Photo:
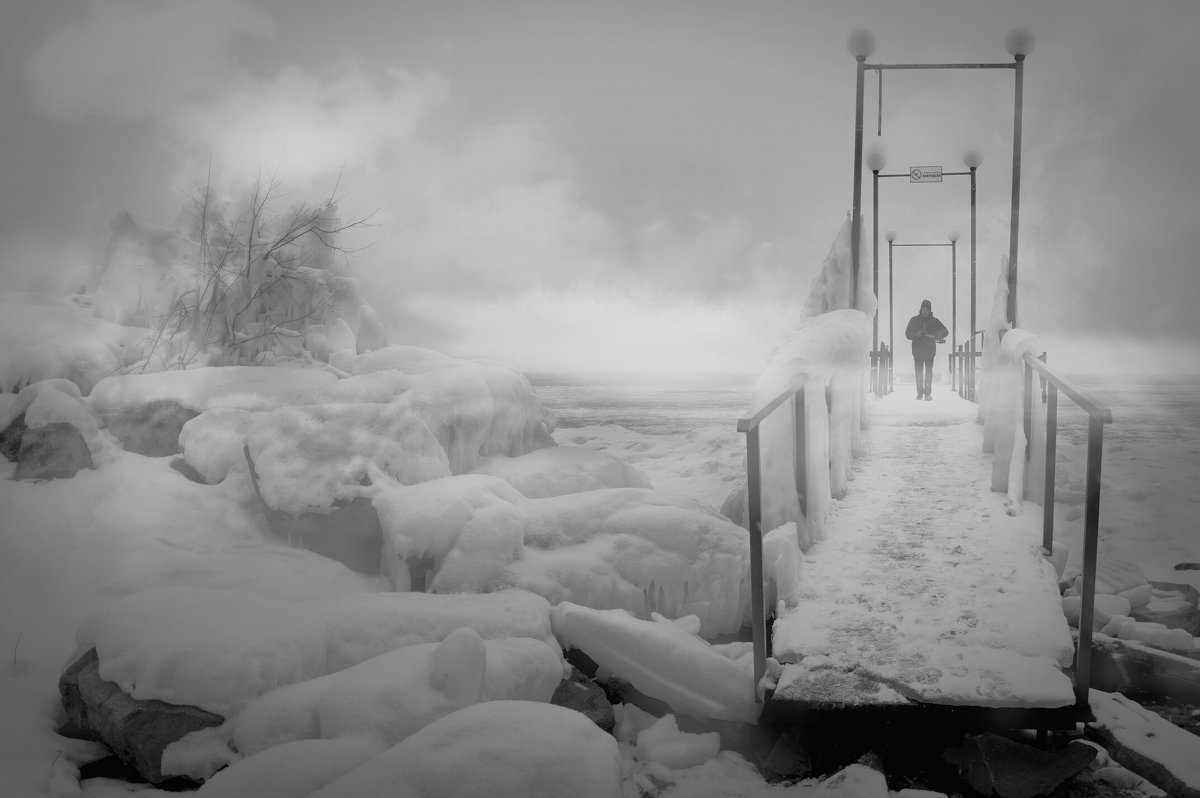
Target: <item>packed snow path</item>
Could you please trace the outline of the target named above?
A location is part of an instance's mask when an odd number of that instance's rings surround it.
[[[801,567],[801,593],[797,605],[776,621],[773,630],[773,657],[785,664],[774,698],[821,704],[903,704],[910,701],[985,707],[1060,707],[1074,703],[1071,680],[1064,671],[1073,656],[1072,638],[1062,612],[1055,569],[1040,553],[1040,507],[1026,503],[1017,514],[1009,514],[1005,494],[991,492],[991,459],[982,452],[983,428],[976,423],[977,407],[946,390],[927,403],[903,388],[881,399],[869,397],[870,428],[864,433],[864,454],[856,460],[848,494],[833,504],[826,537],[809,548]]]

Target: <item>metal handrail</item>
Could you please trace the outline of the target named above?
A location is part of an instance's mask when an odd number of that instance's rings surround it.
[[[1075,683],[1076,703],[1081,706],[1087,706],[1091,675],[1091,661],[1098,547],[1098,529],[1104,425],[1112,422],[1111,409],[1084,393],[1080,388],[1056,373],[1038,357],[1027,351],[1023,356],[1025,367],[1025,381],[1023,393],[1025,431],[1028,442],[1032,424],[1033,376],[1035,372],[1042,378],[1044,392],[1042,401],[1046,404],[1046,441],[1043,507],[1043,550],[1049,556],[1053,551],[1054,506],[1058,392],[1063,392],[1089,415],[1084,526],[1083,581],[1079,627],[1079,639],[1075,667]]]
[[[810,376],[804,374],[796,377],[775,396],[764,403],[750,415],[739,418],[736,431],[746,434],[747,458],[747,524],[750,537],[751,593],[751,615],[754,664],[754,683],[757,687],[765,673],[767,650],[767,638],[762,549],[762,492],[759,427],[762,422],[789,399],[793,399],[793,416],[796,436],[795,471],[798,493],[801,497],[801,514],[805,513],[806,480],[805,463],[804,390]]]

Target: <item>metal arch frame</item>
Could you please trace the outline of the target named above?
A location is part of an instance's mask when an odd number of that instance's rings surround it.
[[[861,221],[863,104],[865,70],[876,70],[882,85],[882,72],[888,70],[923,70],[968,69],[976,70],[1009,69],[1014,70],[1014,131],[1013,135],[1009,262],[1007,278],[1009,288],[1006,315],[1012,326],[1017,327],[1017,283],[1022,122],[1024,53],[1014,53],[1013,62],[983,63],[887,64],[880,63],[868,64],[865,55],[856,55],[856,108],[851,245],[851,304],[856,296],[861,256],[860,247]]]
[[[976,322],[976,196],[978,166],[970,166],[968,171],[942,172],[942,176],[970,176],[970,203],[971,221],[970,244],[971,263],[970,296],[970,330],[974,333]],[[880,174],[880,170],[872,170],[873,176],[873,290],[877,299],[879,295],[878,275],[879,267],[879,178],[911,177],[909,172]],[[878,301],[874,318],[872,350],[879,346],[878,318]],[[889,249],[889,322],[891,325],[891,254]],[[894,358],[894,343],[889,335],[889,347]],[[953,326],[952,333],[956,333],[956,311],[952,322]],[[956,269],[952,274],[952,282],[956,282]],[[956,284],[953,288],[955,302],[957,297]],[[889,391],[893,388],[889,379]],[[952,334],[952,352],[954,347]]]

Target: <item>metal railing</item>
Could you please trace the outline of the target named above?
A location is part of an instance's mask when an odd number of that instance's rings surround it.
[[[806,458],[805,389],[809,375],[798,375],[773,398],[767,401],[750,415],[739,418],[736,431],[746,434],[747,495],[746,500],[748,529],[750,537],[750,551],[753,655],[754,659],[754,682],[757,687],[765,672],[769,632],[767,625],[764,590],[763,556],[761,455],[759,429],[762,422],[790,399],[792,404],[795,443],[794,450],[795,481],[801,515],[806,517],[808,496]]]
[[[880,341],[878,348],[870,352],[871,361],[870,374],[870,390],[878,397],[882,397],[892,391],[893,369],[893,348]]]
[[[1104,425],[1112,422],[1112,410],[1088,396],[1079,388],[1050,369],[1042,359],[1027,352],[1024,356],[1024,384],[1023,388],[1024,426],[1027,442],[1031,438],[1034,395],[1034,372],[1041,377],[1042,402],[1046,405],[1045,434],[1046,441],[1043,507],[1043,548],[1048,557],[1053,551],[1056,448],[1059,391],[1064,393],[1089,415],[1088,433],[1084,525],[1083,576],[1078,645],[1075,664],[1075,691],[1077,705],[1087,706],[1091,677],[1091,660],[1098,546],[1098,526],[1100,499]]]
[[[977,390],[978,363],[982,353],[976,350],[974,340],[966,343],[959,345],[948,355],[952,386],[952,390],[956,390],[959,396],[969,401],[978,402]]]

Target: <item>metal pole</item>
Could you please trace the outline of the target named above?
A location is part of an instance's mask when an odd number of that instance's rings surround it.
[[[892,358],[894,361],[894,304],[893,269],[893,241],[889,241],[888,281],[889,293],[889,348],[892,354]],[[894,363],[889,366],[889,391],[894,390]]]
[[[878,301],[879,285],[878,262],[879,258],[878,247],[878,214],[879,200],[878,196],[879,178],[879,169],[874,169],[873,174],[873,234],[872,238],[873,244],[873,291],[876,298],[876,308],[873,320],[873,326],[872,349],[877,349],[879,345],[878,318]]]
[[[951,352],[956,344],[957,314],[957,299],[956,276],[956,240],[952,240],[952,315],[951,338]]]
[[[750,557],[752,613],[752,640],[754,660],[754,685],[759,684],[765,672],[766,646],[765,614],[763,581],[761,510],[760,446],[757,425],[747,433],[747,504]],[[755,694],[757,701],[757,688]]]
[[[860,254],[861,218],[861,184],[862,160],[864,75],[865,55],[856,55],[856,109],[852,214],[850,294],[848,307],[852,308],[856,307],[856,301]]]
[[[951,239],[952,259],[952,314],[951,337],[951,350],[952,355],[951,362],[951,383],[952,391],[956,386],[956,376],[953,367],[953,354],[956,346],[957,310],[956,266],[956,239]]]
[[[971,242],[970,313],[970,320],[969,337],[972,342],[972,351],[976,326],[976,171],[977,167],[971,166],[970,173]]]
[[[1010,229],[1010,250],[1009,255],[1007,317],[1013,327],[1017,327],[1018,246],[1021,151],[1023,78],[1023,63],[1025,58],[1024,54],[1015,54],[1014,130],[1013,141],[1012,185]]]
[[[1090,416],[1087,454],[1083,568],[1083,584],[1078,646],[1075,665],[1076,683],[1075,687],[1077,703],[1082,706],[1087,704],[1091,678],[1091,662],[1094,608],[1098,551],[1098,521],[1099,515],[1101,467],[1103,443],[1103,421]]]

